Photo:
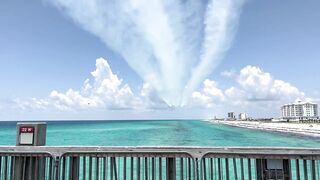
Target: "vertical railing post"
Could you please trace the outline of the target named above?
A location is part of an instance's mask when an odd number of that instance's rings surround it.
[[[316,167],[315,160],[311,160],[311,174],[312,180],[316,180]]]
[[[217,162],[218,164],[218,180],[221,180],[222,179],[221,170],[221,160],[219,157]]]
[[[60,163],[61,157],[57,156],[58,157],[54,157],[54,174],[55,180],[60,180]]]
[[[259,180],[263,180],[264,178],[264,162],[266,162],[262,159],[256,159],[256,168],[257,174],[256,172],[257,176],[256,179]]]
[[[295,162],[296,166],[296,179],[299,180],[300,180],[300,170],[299,159],[296,159],[296,164]]]
[[[167,158],[167,179],[170,180],[176,180],[176,171],[175,158]]]
[[[70,157],[69,166],[69,179],[72,180],[79,180],[79,157]]]
[[[233,165],[234,175],[234,179],[237,180],[238,180],[237,167],[236,159],[234,157],[233,160]]]
[[[200,161],[203,163],[200,163],[200,175],[201,179],[207,180],[207,171],[206,167],[207,169],[206,164],[206,158],[204,157],[202,157]]]
[[[225,158],[225,162],[226,174],[226,179],[229,180],[230,179],[229,174],[229,159],[227,158]]]
[[[201,169],[200,170],[199,167],[200,165],[200,169],[201,167],[201,163],[199,164],[199,158],[192,158],[194,159],[193,162],[194,163],[193,168],[193,174],[194,172],[193,176],[195,180],[200,180],[200,175]]]

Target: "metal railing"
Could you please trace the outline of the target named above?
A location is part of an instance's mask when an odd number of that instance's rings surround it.
[[[49,180],[54,179],[54,160],[49,153],[41,152],[19,152],[1,151],[1,147],[0,150],[0,180],[5,180],[9,179],[20,180],[30,179],[35,180],[39,179],[44,180]]]
[[[99,153],[68,153],[63,156],[60,162],[59,176],[61,180],[68,179],[112,179],[110,180],[128,179],[132,180],[139,179],[174,179],[171,177],[180,177],[180,179],[187,179],[194,180],[194,163],[192,158],[186,154],[179,154],[147,153],[143,152],[141,153]]]
[[[12,179],[17,180],[40,180],[44,179],[53,180],[83,180],[87,179],[102,180],[121,180],[125,179],[132,180],[228,180],[251,180],[255,179],[259,180],[270,179],[284,180],[287,179],[320,180],[320,149],[273,148],[236,148],[182,147],[80,147],[20,146],[0,147],[0,180]]]

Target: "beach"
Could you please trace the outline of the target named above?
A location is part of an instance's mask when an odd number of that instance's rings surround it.
[[[244,128],[253,129],[276,132],[289,133],[299,135],[316,137],[320,137],[320,124],[310,123],[296,123],[276,122],[267,122],[249,121],[229,120],[209,120],[209,122],[220,124],[228,125],[230,126]]]

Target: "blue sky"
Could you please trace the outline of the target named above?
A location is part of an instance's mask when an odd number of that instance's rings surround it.
[[[113,119],[166,118],[205,118],[215,115],[222,116],[228,111],[247,112],[253,116],[279,116],[279,106],[298,98],[318,102],[320,95],[320,87],[316,80],[320,75],[319,47],[320,41],[320,13],[318,9],[320,2],[315,0],[307,1],[292,0],[280,1],[273,0],[267,1],[250,0],[245,2],[239,13],[239,19],[231,22],[238,25],[234,34],[233,42],[228,50],[222,54],[218,64],[207,73],[189,95],[193,98],[183,108],[176,104],[172,107],[166,106],[170,100],[172,89],[180,89],[175,87],[162,92],[158,89],[165,89],[166,83],[157,86],[151,83],[149,92],[154,92],[145,96],[140,93],[149,83],[147,78],[138,75],[140,71],[128,65],[124,52],[120,52],[109,46],[102,37],[91,31],[80,21],[62,9],[72,9],[72,3],[66,5],[60,0],[32,1],[27,3],[17,0],[5,0],[0,2],[0,77],[1,81],[0,96],[0,119]],[[90,73],[99,67],[108,69],[109,64],[113,74],[123,81],[117,87],[120,93],[129,86],[134,96],[129,98],[140,100],[121,101],[111,105],[107,103],[110,99],[104,94],[101,101],[97,102],[92,100],[101,97],[81,94],[82,99],[97,103],[96,107],[88,108],[78,106],[82,102],[76,102],[66,105],[58,97],[64,95],[68,96],[66,92],[71,88],[75,91],[81,91],[87,78],[91,79],[91,85],[94,86],[96,80]],[[39,108],[36,104],[40,101],[45,102],[45,106]],[[51,95],[53,91],[59,92],[56,98]],[[148,9],[148,4],[140,7]],[[113,97],[119,94],[107,94]],[[145,108],[142,104],[151,104]],[[101,56],[104,60],[96,61]],[[139,99],[148,99],[148,103],[144,101]],[[206,84],[201,83],[207,78]],[[203,4],[210,3],[203,0]],[[248,82],[253,78],[254,82]],[[161,28],[160,24],[154,23]],[[131,106],[142,106],[140,108]],[[101,76],[106,78],[110,76]]]

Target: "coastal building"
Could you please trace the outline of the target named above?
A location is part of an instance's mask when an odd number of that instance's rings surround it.
[[[227,119],[232,120],[236,119],[235,113],[233,112],[229,112],[228,115]]]
[[[247,120],[249,117],[247,113],[240,113],[239,116],[238,120],[239,119],[240,120]]]
[[[292,120],[293,121],[313,120],[319,118],[318,113],[318,104],[309,102],[304,102],[299,99],[294,102],[295,103],[290,104],[286,104],[281,107],[282,118],[288,121]]]

